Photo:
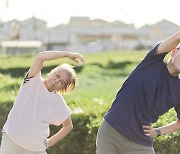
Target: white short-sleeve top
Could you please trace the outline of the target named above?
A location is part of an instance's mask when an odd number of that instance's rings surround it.
[[[4,131],[6,132],[10,139],[20,146],[32,151],[44,151],[46,148],[44,144],[45,139],[49,136],[49,124],[59,125],[67,119],[71,114],[71,112],[65,101],[61,95],[57,93],[53,92],[49,92],[44,83],[44,79],[41,76],[41,71],[34,77],[29,79],[28,83],[22,83],[17,97],[11,110],[9,114],[6,122],[3,128]]]

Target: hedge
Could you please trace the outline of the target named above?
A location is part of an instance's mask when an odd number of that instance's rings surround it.
[[[47,150],[49,154],[60,154],[58,153],[67,154],[95,154],[95,148],[96,150],[95,144],[97,131],[100,124],[102,120],[104,113],[100,114],[96,114],[92,113],[93,114],[73,114],[72,117],[74,127],[72,132],[64,139],[51,148]],[[154,142],[154,146],[156,153],[157,154],[179,154],[180,152],[180,133],[178,132],[175,133],[157,138]],[[3,127],[4,123],[9,112],[12,106],[12,102],[8,102],[4,103],[0,103],[0,129]],[[56,133],[60,128],[61,127],[54,126],[50,125],[51,135]],[[0,135],[0,139],[1,141],[1,137]]]

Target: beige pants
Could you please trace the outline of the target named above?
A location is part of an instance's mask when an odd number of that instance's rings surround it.
[[[149,147],[143,146],[139,144],[137,144],[129,140],[124,137],[118,132],[113,128],[104,120],[102,123],[102,124],[99,129],[97,136],[96,145],[96,154],[155,154],[153,147]]]
[[[0,154],[47,154],[46,151],[39,152],[31,151],[30,151],[19,146],[11,140],[9,138],[7,134],[3,133],[2,138],[0,150]]]

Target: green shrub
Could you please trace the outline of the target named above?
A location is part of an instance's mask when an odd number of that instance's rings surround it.
[[[95,152],[95,141],[98,128],[99,125],[102,117],[102,115],[90,114],[73,114],[72,117],[72,119],[74,127],[72,132],[65,138],[54,146],[52,148],[48,149],[48,154],[56,154],[60,153],[67,154],[94,154]],[[0,103],[0,114],[1,112],[0,121],[0,128],[1,130],[6,120],[6,118],[12,106],[12,103],[7,102],[5,103]],[[57,126],[50,125],[51,135],[56,134],[54,133],[58,132],[61,127],[62,126],[57,127]],[[0,141],[1,139],[1,134],[0,136]]]
[[[145,52],[104,52],[106,53],[91,54],[89,53],[84,55],[86,61],[86,65],[74,67],[78,73],[79,84],[75,90],[71,95],[64,97],[73,112],[72,117],[74,128],[72,132],[64,139],[48,150],[48,154],[57,154],[61,153],[66,154],[95,154],[95,144],[97,131],[105,113],[109,108],[118,90],[121,86],[123,82],[128,75],[144,56]],[[22,56],[18,57],[12,56],[0,56],[1,65],[0,66],[0,129],[2,129],[7,116],[12,106],[14,100],[18,92],[19,87],[22,81],[23,77],[34,59],[34,54],[33,56],[27,55],[29,56]],[[159,137],[154,140],[154,147],[157,154],[179,154],[180,150],[180,132],[175,133]],[[176,116],[174,110],[170,110],[170,111],[161,117],[158,122],[154,124],[154,127],[159,127],[164,125],[170,122],[175,120]],[[53,68],[59,64],[63,62],[67,62],[67,59],[63,60],[58,60],[51,62],[45,63],[42,72],[43,76]],[[51,131],[51,135],[56,133],[60,128],[55,126],[50,126]],[[1,134],[0,137],[1,140]]]
[[[95,141],[98,128],[99,124],[99,121],[95,120],[99,117],[98,115],[88,114],[73,114],[72,117],[74,127],[72,132],[63,140],[58,143],[53,147],[48,150],[48,153],[51,154],[56,154],[60,153],[67,154],[94,154],[95,152]],[[52,129],[51,134],[53,134],[59,130],[61,128],[59,128],[55,126],[50,126],[51,131]]]
[[[99,114],[94,113],[88,114],[72,114],[72,119],[74,127],[71,133],[65,138],[54,146],[52,148],[48,149],[48,154],[57,154],[61,153],[66,154],[95,154],[95,150],[96,136],[98,129],[99,126],[102,120],[105,113],[104,111],[103,113]],[[180,136],[179,138],[180,133],[179,132],[175,132],[175,133],[164,136],[159,137],[155,139],[154,143],[154,147],[156,152],[156,154],[179,154],[180,148]],[[0,103],[0,114],[1,112],[0,121],[0,128],[1,130],[3,126],[7,116],[12,106],[12,102],[7,102],[5,103]],[[55,134],[62,127],[59,127],[51,125],[50,127],[51,133],[51,135]],[[171,111],[166,114],[175,114],[173,113],[175,112]],[[164,120],[161,124],[161,125],[165,125]],[[167,119],[166,115],[162,115]],[[158,126],[158,123],[155,125]],[[0,139],[1,141],[1,137],[0,135]]]

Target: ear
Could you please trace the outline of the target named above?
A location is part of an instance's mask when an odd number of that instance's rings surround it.
[[[175,57],[174,56],[176,49],[176,48],[172,50],[171,51],[171,57]]]

